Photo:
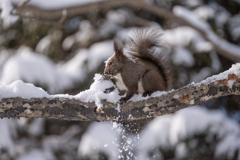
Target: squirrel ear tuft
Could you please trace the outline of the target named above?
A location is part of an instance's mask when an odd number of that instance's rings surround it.
[[[114,49],[116,57],[120,57],[123,56],[123,46],[115,37],[114,42]]]

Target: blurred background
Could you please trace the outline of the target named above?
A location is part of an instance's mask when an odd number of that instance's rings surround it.
[[[174,85],[175,89],[193,82],[199,82],[208,77],[225,71],[240,60],[240,0],[234,0],[137,0],[133,1],[117,0],[102,1],[94,0],[25,0],[0,0],[1,19],[0,24],[0,84],[7,85],[19,79],[43,88],[50,94],[67,94],[74,95],[90,87],[95,73],[103,73],[105,62],[113,53],[113,45],[112,41],[115,36],[124,44],[127,36],[134,28],[151,27],[161,30],[163,34],[163,52],[172,64],[175,78]],[[178,159],[240,159],[240,121],[239,96],[225,96],[172,114],[159,117],[142,122],[134,122],[121,124],[108,122],[80,122],[38,118],[0,119],[0,160],[96,160],[135,159],[141,160]]]

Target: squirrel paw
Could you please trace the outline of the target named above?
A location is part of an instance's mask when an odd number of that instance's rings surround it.
[[[127,101],[128,100],[124,97],[122,97],[119,101],[118,103],[121,105],[126,103]]]
[[[144,92],[142,96],[144,97],[151,96],[152,92]]]

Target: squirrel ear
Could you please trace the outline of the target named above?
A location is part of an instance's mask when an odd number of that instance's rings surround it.
[[[114,49],[116,57],[118,57],[118,58],[123,56],[123,46],[115,37],[114,42]]]

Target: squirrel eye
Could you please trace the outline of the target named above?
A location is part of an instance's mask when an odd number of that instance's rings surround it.
[[[112,65],[112,62],[110,62],[109,65]]]

